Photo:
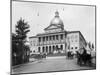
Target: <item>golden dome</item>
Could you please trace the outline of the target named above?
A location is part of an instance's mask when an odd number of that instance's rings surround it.
[[[60,18],[59,16],[59,12],[57,10],[55,13],[55,17],[51,20],[50,25],[62,25],[63,27],[63,22]]]

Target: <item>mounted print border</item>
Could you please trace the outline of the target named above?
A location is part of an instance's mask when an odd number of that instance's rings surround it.
[[[36,1],[25,1],[15,0],[11,0],[10,3],[10,11],[11,37],[11,65],[10,63],[11,70],[10,74],[27,74],[42,73],[59,72],[87,70],[95,70],[96,68],[96,20],[96,5],[75,4],[65,3],[42,2]]]

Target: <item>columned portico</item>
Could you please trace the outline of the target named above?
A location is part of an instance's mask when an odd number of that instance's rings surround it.
[[[80,32],[78,31],[67,31],[64,29],[64,25],[62,20],[60,18],[58,10],[57,12],[56,10],[54,18],[52,19],[49,26],[44,29],[45,32],[40,34],[37,34],[33,40],[35,41],[34,44],[33,43],[32,45],[33,41],[30,41],[32,46],[31,46],[32,48],[31,49],[37,50],[34,52],[38,52],[41,53],[39,52],[50,54],[50,53],[52,54],[59,53],[63,53],[69,51],[73,51],[73,52],[77,51],[80,47],[84,45],[85,47],[85,42],[86,42],[84,38]],[[80,43],[81,41],[81,45],[79,45]],[[78,40],[80,39],[83,41]],[[36,45],[33,45],[35,44],[36,42]]]
[[[38,52],[41,52],[49,54],[50,53],[60,53],[64,52],[65,48],[65,37],[66,31],[64,30],[64,26],[63,22],[60,18],[59,13],[57,10],[55,13],[55,17],[51,20],[50,25],[46,28],[44,29],[45,33],[39,34],[37,34],[38,42],[37,46],[38,48]]]

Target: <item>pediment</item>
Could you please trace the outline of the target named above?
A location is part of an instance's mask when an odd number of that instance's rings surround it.
[[[46,28],[44,29],[46,30],[57,29],[61,27],[56,25],[55,25],[51,25]]]

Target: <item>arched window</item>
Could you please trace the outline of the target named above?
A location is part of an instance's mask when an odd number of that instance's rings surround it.
[[[45,51],[45,47],[42,47],[42,51],[44,52]]]
[[[49,53],[51,53],[51,46],[49,46]]]
[[[56,45],[56,50],[58,50],[58,45]]]
[[[46,46],[46,52],[48,52],[48,46]]]
[[[53,46],[53,52],[55,50],[55,46]]]
[[[63,49],[63,45],[62,44],[60,48],[61,48],[62,51]]]

